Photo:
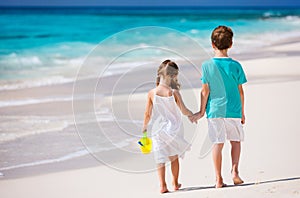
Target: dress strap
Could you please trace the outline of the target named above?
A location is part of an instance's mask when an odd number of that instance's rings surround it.
[[[157,86],[154,90],[153,103],[156,103],[156,98],[157,88]]]
[[[174,98],[175,100],[175,97],[174,93],[175,89],[172,89],[172,95]]]

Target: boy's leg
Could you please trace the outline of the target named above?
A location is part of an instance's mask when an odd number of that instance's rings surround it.
[[[179,160],[177,155],[173,156],[170,156],[169,158],[171,162],[171,169],[173,177],[173,183],[172,181],[174,188],[174,190],[178,190],[181,186],[182,185],[178,183],[179,171]]]
[[[216,188],[220,188],[224,185],[222,176],[221,172],[222,166],[222,151],[224,144],[225,143],[221,143],[217,144],[214,144],[212,152],[214,165],[216,177]]]
[[[239,173],[238,168],[240,155],[241,149],[241,143],[238,141],[230,141],[231,145],[231,149],[232,167],[232,176],[234,184],[239,184],[243,183],[243,180],[239,177]]]
[[[160,185],[160,189],[161,187],[160,191],[161,193],[165,193],[168,192],[168,191],[165,179],[165,164],[163,163],[161,163],[157,165],[158,174]]]

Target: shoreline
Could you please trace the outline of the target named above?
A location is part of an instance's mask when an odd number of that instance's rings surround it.
[[[277,82],[285,82],[300,81],[300,75],[298,75],[298,68],[288,63],[291,59],[300,61],[299,56],[295,56],[292,53],[292,56],[284,56],[272,58],[268,57],[262,58],[251,57],[254,59],[240,60],[245,70],[247,70],[248,84],[261,84]],[[32,119],[40,117],[46,120],[50,120],[57,116],[62,118],[60,119],[70,119],[67,127],[72,128],[72,121],[71,123],[73,113],[71,100],[67,101],[61,100],[63,101],[46,101],[41,103],[2,107],[0,108],[1,118],[4,119],[11,118],[20,119],[32,116]],[[32,88],[6,91],[0,91],[0,99],[3,101],[9,101],[8,99],[12,98],[20,100],[25,97],[26,98],[31,97],[35,99],[51,96],[70,97],[72,94],[73,83],[66,83],[66,84]],[[264,49],[272,53],[277,51],[288,54],[292,51],[296,52],[300,43],[300,42],[289,44],[281,44],[274,47]],[[139,79],[132,78],[138,74],[140,79],[145,79],[145,75],[139,71],[131,77],[128,78],[133,82],[128,81],[126,85],[118,89],[123,91],[116,95],[121,96],[129,91],[134,83],[134,81]],[[192,74],[186,66],[183,70],[187,76],[195,76],[190,80],[194,83],[190,85],[192,87],[185,87],[185,89],[197,89],[200,82],[198,78],[198,74]],[[115,82],[120,77],[117,75],[115,76],[105,77],[104,84],[110,84]],[[110,88],[104,86],[100,93],[105,97],[109,96]],[[252,63],[264,65],[270,64],[261,69],[251,67]],[[144,92],[150,88],[142,89],[135,93],[146,93]],[[150,68],[148,72],[154,72],[156,71]],[[87,80],[84,80],[87,85],[91,84]],[[147,77],[148,80],[153,80],[152,77]],[[58,123],[58,128],[64,125]],[[49,133],[55,132],[55,130],[50,131],[45,133]],[[273,59],[278,59],[278,61],[273,61]],[[277,64],[281,61],[281,65]],[[11,141],[19,141],[17,139]],[[49,109],[46,112],[45,109]],[[29,122],[25,120],[24,122]]]
[[[241,176],[246,182],[243,186],[225,188],[220,190],[213,189],[214,173],[210,155],[199,160],[199,153],[206,135],[207,128],[206,120],[202,119],[198,125],[191,125],[185,120],[187,131],[195,131],[195,136],[191,137],[193,142],[192,151],[187,153],[185,159],[181,161],[181,174],[180,179],[185,187],[177,193],[166,194],[166,196],[187,198],[198,196],[221,197],[229,196],[260,197],[298,197],[300,193],[298,187],[300,183],[300,161],[296,158],[299,147],[297,143],[299,136],[297,124],[297,117],[300,113],[297,107],[300,97],[296,90],[300,89],[300,68],[298,64],[300,60],[298,49],[300,42],[286,44],[281,44],[264,49],[271,55],[274,51],[273,57],[256,58],[240,61],[248,78],[248,82],[245,86],[246,100],[246,122],[245,129],[246,139],[243,144],[240,168]],[[124,192],[128,192],[128,196],[137,197],[141,195],[151,198],[159,196],[156,172],[151,172],[135,174],[118,171],[100,163],[89,154],[83,156],[60,162],[4,171],[4,176],[0,177],[0,193],[5,197],[20,197],[25,194],[31,197],[39,197],[41,192],[47,197],[71,196],[76,198],[85,196],[92,197],[104,196],[109,197],[119,197],[124,196]],[[79,147],[84,148],[74,127],[70,126],[61,131],[43,133],[14,140],[10,142],[0,143],[2,165],[5,158],[18,159],[18,155],[24,153],[36,154],[34,158],[39,159],[38,153],[34,153],[36,150],[60,153],[62,148],[66,152]],[[56,101],[43,104],[35,104],[0,108],[1,117],[5,122],[8,117],[15,116],[18,123],[22,117],[34,116],[46,118],[50,115],[55,117],[72,115],[72,105],[68,102],[61,102]],[[43,97],[47,94],[67,95],[71,93],[71,82],[69,84],[10,91],[0,91],[0,98],[6,100],[13,98],[21,99],[29,94],[33,97]],[[140,90],[129,102],[126,94],[120,92],[115,98],[117,103],[115,110],[120,118],[127,119],[127,113],[122,114],[124,108],[129,109],[133,120],[141,119],[143,112],[144,92]],[[200,86],[196,88],[197,80],[191,89],[183,89],[182,93],[185,104],[195,112],[198,107]],[[224,150],[224,181],[231,185],[229,147],[226,143]],[[115,165],[124,166],[128,163],[139,164],[147,163],[139,157],[122,160],[117,155],[107,153],[111,160],[120,159]],[[137,126],[126,126],[129,130],[133,129],[129,135],[138,135]],[[101,102],[100,108],[110,104],[110,98],[106,97],[106,103]],[[128,148],[136,147],[136,142],[130,142]],[[128,81],[126,92],[135,80]],[[116,77],[109,77],[107,82],[113,82]],[[169,169],[167,183],[171,186]],[[144,73],[140,73],[139,79],[145,79]],[[24,160],[30,160],[30,156],[24,156]],[[87,192],[86,188],[90,187],[91,191]],[[109,86],[103,89],[109,91]],[[47,153],[39,155],[45,157]],[[47,146],[47,141],[52,143]],[[42,144],[36,145],[35,141]],[[117,185],[119,190],[114,190]]]
[[[201,143],[206,135],[206,120],[203,118],[197,126],[197,131],[199,132],[194,140],[192,151],[187,153],[185,159],[181,161],[181,171],[180,180],[184,185],[182,189],[176,193],[165,194],[165,196],[188,198],[198,196],[221,197],[234,197],[238,196],[249,197],[298,197],[300,192],[298,187],[300,183],[300,174],[299,170],[300,162],[296,157],[299,149],[297,142],[299,135],[297,130],[297,123],[292,119],[286,119],[281,116],[292,113],[298,115],[300,109],[295,109],[294,105],[298,103],[300,95],[295,93],[294,90],[300,87],[300,81],[281,83],[280,82],[261,84],[250,84],[245,86],[246,96],[246,108],[247,118],[245,127],[246,139],[242,146],[242,151],[240,169],[241,176],[245,180],[245,184],[235,187],[231,185],[230,174],[229,144],[227,142],[224,147],[223,172],[224,180],[230,187],[216,190],[213,188],[214,176],[213,168],[210,155],[199,160],[199,151],[201,147]],[[52,197],[68,196],[77,197],[87,196],[92,197],[102,196],[109,197],[120,197],[126,192],[128,196],[137,197],[143,192],[146,198],[160,197],[156,172],[137,174],[120,172],[105,166],[96,166],[49,172],[23,177],[17,177],[9,179],[0,179],[1,194],[6,197],[19,197],[25,194],[32,197],[39,197],[41,192],[45,193],[45,196]],[[275,107],[280,107],[283,96],[292,99],[282,108],[277,109],[279,116],[273,112]],[[170,172],[169,167],[167,167],[167,182],[171,187]],[[73,161],[77,165],[85,162],[78,159]],[[284,93],[281,96],[277,94],[278,90]],[[84,191],[88,184],[89,192]],[[261,69],[259,64],[254,67]],[[115,186],[118,186],[118,191],[115,191]],[[12,190],[18,187],[18,191]],[[200,90],[194,90],[196,93]],[[36,189],[37,183],[39,187]],[[50,167],[43,167],[46,169]]]
[[[238,51],[239,46],[233,46],[234,51],[230,53],[230,57],[234,58],[241,61],[253,60],[254,59],[269,58],[275,56],[299,56],[299,52],[295,48],[291,49],[284,48],[286,49],[282,51],[280,50],[275,50],[271,48],[281,46],[292,45],[290,44],[297,46],[300,42],[300,38],[296,36],[291,36],[293,37],[284,38],[278,41],[268,42],[262,46],[250,46],[249,51],[245,52],[246,51]],[[8,92],[20,91],[25,90],[30,92],[32,89],[35,93],[34,89],[44,88],[60,87],[64,86],[67,89],[72,89],[69,87],[72,87],[75,79],[72,79],[68,77],[66,82],[61,81],[61,79],[57,80],[62,82],[58,83],[48,84],[42,85],[38,85],[31,87],[27,87],[29,83],[25,83],[26,85],[25,87],[17,88],[14,86],[21,82],[20,80],[16,81],[7,81],[7,84],[3,83],[6,81],[2,81],[1,86],[11,85],[15,88],[9,89],[11,88],[0,90],[0,94],[3,92]],[[204,50],[209,56],[213,56],[211,49],[209,48]],[[117,74],[115,75],[103,77],[108,78],[119,76],[123,74]],[[49,76],[49,78],[57,78],[57,76]],[[92,79],[92,78],[89,77],[85,80]],[[44,92],[42,89],[38,91]],[[0,95],[0,99],[1,98],[4,97]],[[45,82],[45,79],[41,80]],[[68,90],[63,90],[66,91]]]

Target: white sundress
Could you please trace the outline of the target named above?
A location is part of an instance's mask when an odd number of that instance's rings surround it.
[[[190,145],[184,138],[182,123],[182,115],[179,108],[175,101],[174,94],[172,91],[172,96],[164,97],[156,95],[156,89],[153,100],[152,116],[151,120],[150,129],[151,133],[152,143],[154,156],[156,163],[165,163],[169,160],[169,156],[173,156],[177,155],[183,158],[185,151],[190,150]]]

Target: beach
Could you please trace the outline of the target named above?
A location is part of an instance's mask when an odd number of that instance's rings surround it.
[[[241,63],[248,78],[248,83],[244,85],[246,100],[246,123],[244,127],[246,136],[245,141],[242,145],[242,152],[240,166],[240,175],[245,180],[245,184],[233,187],[230,175],[230,152],[228,142],[224,149],[223,167],[224,181],[230,186],[223,189],[214,189],[214,173],[210,153],[205,156],[200,156],[200,151],[207,134],[207,124],[205,119],[200,120],[197,126],[189,124],[185,119],[185,125],[195,131],[192,142],[192,149],[181,162],[180,182],[184,185],[181,190],[162,195],[168,197],[193,197],[197,196],[212,197],[300,197],[300,161],[297,156],[300,148],[298,143],[299,135],[297,124],[297,118],[300,112],[299,106],[300,96],[298,92],[300,85],[300,68],[298,64],[300,60],[299,52],[300,42],[286,42],[266,48],[268,52],[281,53],[281,56],[258,58],[252,58],[248,60],[242,60]],[[157,175],[155,171],[136,173],[117,170],[102,163],[90,155],[79,155],[71,160],[61,160],[51,164],[46,163],[34,166],[23,167],[0,171],[5,174],[0,181],[0,189],[1,197],[21,197],[25,196],[32,197],[120,197],[126,196],[135,197],[160,197]],[[53,144],[63,137],[71,144],[81,144],[80,139],[70,126],[59,132],[59,138],[47,139],[50,151],[56,152],[55,146],[51,151],[49,141]],[[182,90],[183,97],[187,104],[193,111],[197,110],[199,104],[191,103],[190,98],[184,97],[193,94],[199,98],[200,89],[192,89]],[[40,111],[36,111],[28,104],[17,110],[1,108],[1,114],[12,115],[14,111],[20,113],[29,111],[36,116],[44,113]],[[62,114],[70,113],[69,107],[64,104],[64,108],[52,107],[50,102],[41,105],[49,105],[48,117],[58,109],[63,109]],[[139,93],[134,98],[135,105],[145,103],[144,93]],[[142,105],[137,105],[136,115],[143,115]],[[33,142],[37,140],[25,139],[19,141],[17,145]],[[133,164],[139,163],[143,165],[139,158],[133,158],[128,161]],[[167,173],[167,182],[171,191],[170,169]],[[115,167],[123,167],[121,160],[115,163]],[[114,96],[120,99],[125,96]],[[22,89],[19,93],[13,92],[17,95],[22,93]],[[40,94],[40,90],[32,93]],[[6,93],[1,97],[9,97]],[[13,149],[19,149],[16,145]],[[32,153],[38,151],[33,149]],[[40,136],[40,140],[44,139]]]
[[[37,197],[150,197],[276,197],[300,197],[300,166],[298,141],[300,137],[297,121],[299,113],[300,63],[299,9],[237,9],[191,8],[181,9],[173,8],[169,10],[149,8],[142,9],[130,8],[109,9],[103,8],[0,8],[3,12],[0,18],[3,28],[0,46],[0,198]],[[172,191],[170,166],[167,167],[167,184],[171,192],[160,196],[158,179],[153,154],[144,155],[140,152],[138,142],[141,135],[147,91],[155,86],[156,69],[162,60],[169,59],[175,60],[180,69],[181,94],[185,103],[193,112],[199,111],[201,84],[201,62],[213,56],[209,40],[210,31],[218,24],[225,24],[231,26],[235,32],[233,48],[228,52],[232,58],[240,61],[249,81],[244,85],[246,122],[244,126],[245,140],[242,144],[242,151],[240,165],[240,174],[245,183],[235,187],[231,179],[230,145],[226,143],[223,152],[223,170],[224,182],[229,186],[222,189],[214,189],[215,179],[210,149],[212,145],[207,137],[207,122],[204,117],[197,124],[191,124],[187,118],[183,118],[183,126],[186,140],[193,145],[180,162],[180,181],[182,188],[176,192]],[[31,25],[34,17],[37,26]],[[15,20],[15,24],[11,24],[10,19]],[[215,17],[221,10],[223,14]]]

